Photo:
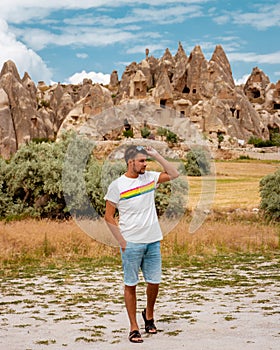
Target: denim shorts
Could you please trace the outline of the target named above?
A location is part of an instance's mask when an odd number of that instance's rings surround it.
[[[138,284],[139,280],[139,271],[142,270],[144,278],[147,283],[155,284],[159,284],[161,281],[161,262],[160,241],[149,243],[145,244],[128,242],[124,253],[121,249],[123,273],[124,273],[124,281],[125,285],[130,286],[134,286]]]

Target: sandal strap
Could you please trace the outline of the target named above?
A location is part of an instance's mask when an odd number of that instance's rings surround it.
[[[129,334],[129,340],[134,343],[142,343],[143,341],[143,340],[139,331],[137,330],[133,330],[135,331],[131,331]]]
[[[143,310],[142,314],[145,324],[145,330],[147,333],[151,333],[153,334],[157,332],[157,329],[155,325],[154,320],[153,318],[149,320],[147,320],[146,315],[146,309],[144,309],[144,312]],[[155,332],[149,332],[153,330]]]

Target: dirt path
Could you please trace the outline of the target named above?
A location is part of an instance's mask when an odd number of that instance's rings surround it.
[[[127,318],[123,303],[122,290],[122,276],[119,270],[107,268],[100,270],[51,270],[38,274],[23,275],[16,278],[2,280],[0,290],[0,350],[69,349],[73,350],[88,349],[105,350],[147,349],[174,349],[211,350],[278,349],[280,341],[280,307],[279,260],[267,262],[261,257],[252,261],[239,264],[228,269],[222,268],[200,269],[195,267],[186,269],[168,269],[164,271],[164,277],[156,311],[156,316],[159,333],[153,336],[146,336],[143,331],[144,343],[139,345],[130,344],[127,338]],[[144,327],[140,315],[145,302],[144,285],[142,282],[138,287],[139,324]]]

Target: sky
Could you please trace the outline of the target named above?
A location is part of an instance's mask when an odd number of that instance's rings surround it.
[[[210,60],[216,46],[221,44],[230,62],[236,84],[244,83],[254,67],[258,67],[269,77],[270,81],[276,83],[280,78],[280,0],[125,0],[49,0],[45,1],[31,0],[0,0],[0,70],[6,61],[10,60],[14,61],[21,76],[27,71],[35,83],[42,81],[49,85],[56,82],[77,84],[87,77],[94,82],[108,84],[111,72],[116,69],[120,80],[127,65],[133,62],[141,62],[145,57],[145,48],[149,49],[150,54],[157,58],[162,57],[167,47],[174,56],[180,41],[188,57],[196,45],[200,45],[206,59]]]

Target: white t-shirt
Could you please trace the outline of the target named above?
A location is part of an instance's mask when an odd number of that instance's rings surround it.
[[[162,239],[162,232],[159,224],[155,206],[155,198],[154,200],[156,186],[160,173],[161,172],[147,171],[143,174],[141,174],[136,178],[130,178],[124,175],[113,181],[110,185],[104,199],[109,201],[115,204],[119,211],[119,224],[120,230],[125,240],[134,243],[151,243]]]

